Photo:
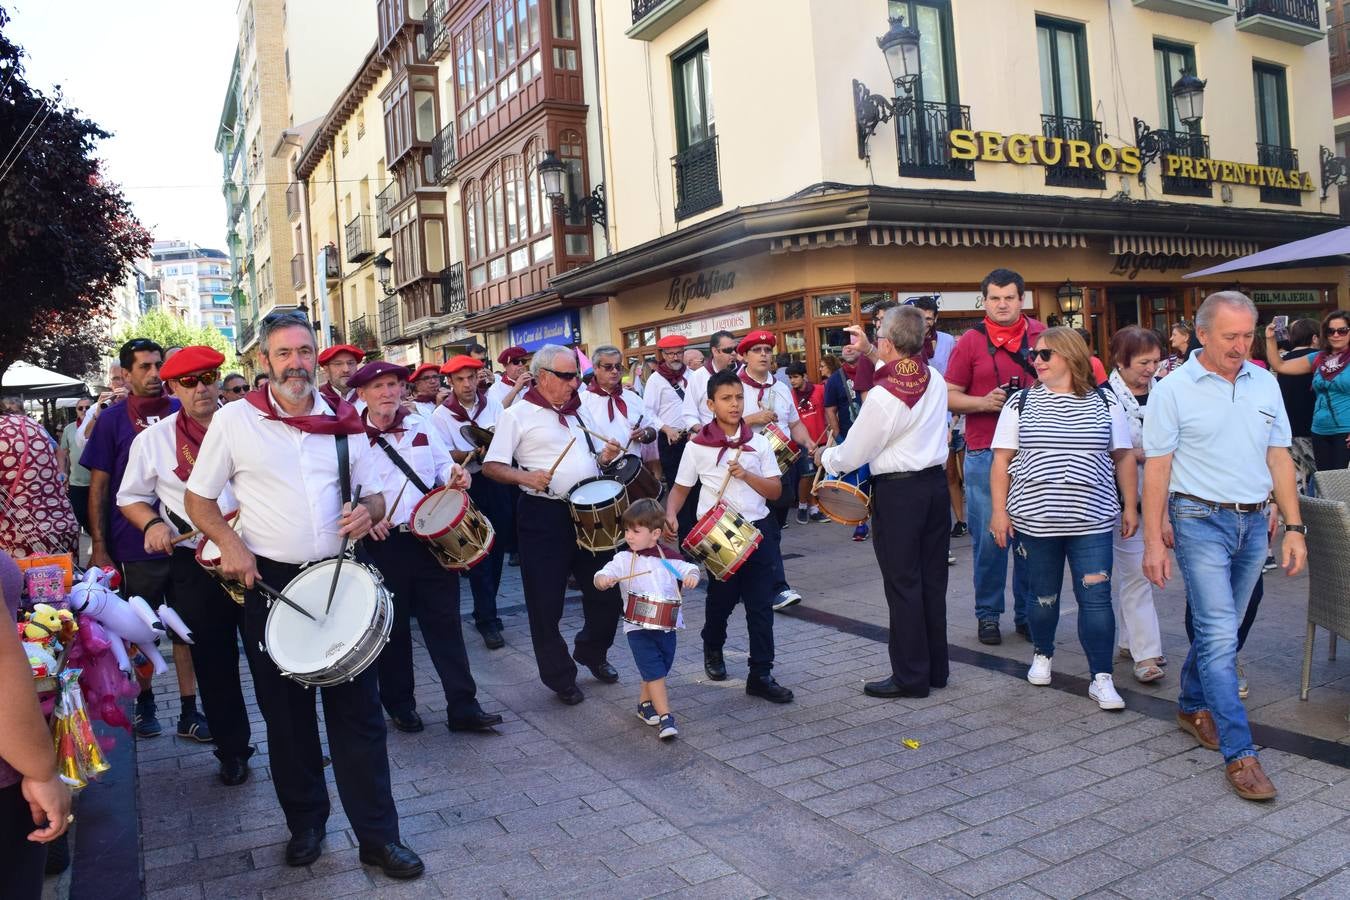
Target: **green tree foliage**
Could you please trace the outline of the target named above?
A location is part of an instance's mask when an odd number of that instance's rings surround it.
[[[112,339],[112,352],[132,338],[148,338],[155,341],[165,348],[196,345],[209,346],[225,354],[224,370],[228,371],[236,366],[236,358],[233,344],[220,332],[211,326],[194,326],[158,309],[152,309],[133,324],[124,325],[115,332]]]

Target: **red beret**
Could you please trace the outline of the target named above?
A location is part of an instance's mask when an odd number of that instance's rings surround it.
[[[416,380],[429,373],[440,373],[440,367],[433,363],[423,363],[416,368],[407,379],[411,382]]]
[[[512,346],[504,349],[498,356],[497,361],[500,364],[506,364],[511,360],[522,360],[530,354],[521,346]]]
[[[376,379],[387,374],[392,374],[400,381],[404,380],[408,373],[407,367],[399,365],[381,359],[370,362],[364,365],[353,374],[348,381],[348,386],[352,388],[364,387]]]
[[[749,333],[737,346],[737,352],[743,355],[755,346],[767,344],[772,348],[776,343],[776,338],[774,334],[770,332],[762,330],[757,330]]]
[[[458,355],[453,357],[440,367],[440,373],[449,375],[461,370],[467,369],[474,370],[480,369],[484,366],[481,361],[467,355]]]
[[[681,335],[675,334],[662,337],[657,343],[657,347],[662,350],[673,349],[680,349],[688,346],[689,342],[687,338]]]
[[[337,354],[345,352],[352,354],[357,362],[364,360],[364,352],[360,349],[352,345],[346,344],[342,344],[329,347],[322,351],[317,358],[320,365],[325,365],[331,361]]]
[[[165,379],[176,378],[184,375],[218,369],[224,362],[224,354],[210,347],[204,346],[187,346],[174,353],[170,359],[164,363],[160,371],[160,378]]]

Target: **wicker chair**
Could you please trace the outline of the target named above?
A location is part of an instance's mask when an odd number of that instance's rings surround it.
[[[1350,509],[1345,501],[1301,496],[1299,500],[1303,522],[1308,526],[1307,542],[1309,555],[1309,596],[1300,699],[1307,700],[1316,625],[1330,630],[1329,660],[1335,660],[1337,635],[1350,638],[1350,565],[1346,559],[1346,552],[1350,545]]]
[[[1350,502],[1350,469],[1319,470],[1314,477],[1317,495],[1325,499]]]

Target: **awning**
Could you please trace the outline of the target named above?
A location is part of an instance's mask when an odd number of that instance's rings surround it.
[[[1259,246],[1255,241],[1164,235],[1125,234],[1112,237],[1111,254],[1117,256],[1127,253],[1212,257],[1236,257],[1258,252]]]
[[[899,227],[886,228],[869,228],[869,242],[875,246],[897,245],[1018,248],[1087,248],[1087,236],[1081,233],[1031,230],[966,228]]]
[[[19,396],[23,399],[39,399],[59,397],[87,397],[90,393],[88,386],[82,381],[33,365],[17,360],[5,372],[0,384],[0,393]]]
[[[1350,263],[1350,227],[1344,227],[1326,233],[1287,243],[1209,268],[1184,275],[1183,278],[1194,278],[1242,270],[1273,270],[1295,268],[1310,268],[1328,266],[1344,266]]]
[[[770,245],[770,254],[776,254],[850,246],[858,244],[858,229],[830,229],[828,230],[773,238]]]

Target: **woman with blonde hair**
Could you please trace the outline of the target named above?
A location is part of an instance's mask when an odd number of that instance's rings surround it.
[[[1095,385],[1087,344],[1072,328],[1058,327],[1042,332],[1030,354],[1039,383],[1010,395],[1000,415],[992,443],[990,534],[1001,548],[1013,543],[1014,551],[1026,561],[1031,593],[1037,602],[1028,605],[1027,618],[1035,651],[1027,679],[1033,685],[1049,685],[1065,563],[1070,567],[1078,610],[1078,634],[1093,677],[1087,694],[1104,710],[1124,709],[1124,702],[1114,687],[1112,674],[1115,632],[1110,583],[1116,522],[1126,538],[1137,530],[1139,517],[1135,504],[1120,505],[1119,497],[1137,497],[1137,476],[1128,424],[1117,397]]]

